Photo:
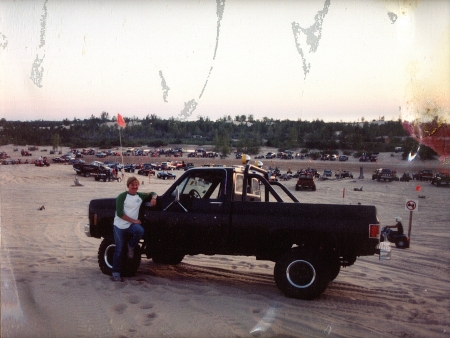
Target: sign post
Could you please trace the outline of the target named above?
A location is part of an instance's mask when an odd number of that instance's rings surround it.
[[[410,240],[412,225],[412,219],[413,211],[418,211],[418,202],[417,200],[407,199],[406,198],[405,209],[406,210],[410,212],[409,224],[408,233],[408,237]]]

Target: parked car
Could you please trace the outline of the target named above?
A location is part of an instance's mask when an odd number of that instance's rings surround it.
[[[450,174],[448,173],[436,173],[431,180],[431,184],[438,186],[445,185],[449,186],[450,184]]]
[[[133,164],[125,164],[124,169],[125,173],[126,172],[134,173],[135,171],[135,165]]]
[[[365,155],[362,155],[359,159],[360,162],[366,162],[370,161],[370,157]]]
[[[339,161],[348,161],[348,158],[350,158],[346,155],[342,155],[340,156],[339,157]]]
[[[100,158],[104,158],[108,155],[106,153],[102,152],[97,152],[96,155],[96,157]]]
[[[192,163],[186,163],[186,165],[184,169],[186,171],[192,168],[194,168],[194,164]]]
[[[50,166],[50,164],[47,159],[47,157],[42,158],[44,159],[37,160],[33,163],[35,163],[35,166],[43,167],[44,166]]]
[[[316,186],[314,181],[314,177],[311,175],[300,175],[298,178],[295,188],[296,192],[297,191],[304,189],[311,189],[311,191],[315,191],[316,190]]]
[[[342,170],[344,171],[341,171],[335,174],[336,179],[337,178],[341,178],[340,179],[348,177],[349,178],[353,178],[353,176],[351,172],[346,170]]]
[[[373,180],[382,181],[380,180],[392,182],[394,179],[394,175],[391,169],[385,168],[379,168],[381,169],[377,169],[373,172],[372,179]]]
[[[336,161],[338,158],[338,156],[334,154],[332,154],[329,159],[331,161]]]
[[[176,165],[175,167],[171,162],[161,162],[161,170],[172,170],[176,169]]]
[[[277,155],[276,154],[272,152],[269,152],[267,153],[265,158],[267,159],[271,159],[276,158]]]
[[[145,166],[137,171],[138,175],[142,175],[147,176],[150,174],[150,175],[155,176],[156,174],[155,170],[152,169],[151,165],[145,165]]]
[[[174,181],[176,177],[177,176],[167,171],[166,172],[162,171],[160,172],[158,172],[157,175],[158,178],[161,179],[167,180],[168,179],[174,179]]]
[[[332,171],[329,169],[324,169],[322,177],[326,178],[331,177],[332,177]]]
[[[399,180],[403,182],[408,182],[413,179],[412,178],[412,177],[409,172],[404,172],[402,176],[401,176]]]
[[[372,162],[376,162],[377,160],[377,155],[371,155],[370,158],[371,163]]]
[[[428,169],[421,169],[417,174],[415,178],[416,179],[421,181],[426,180],[426,181],[434,179],[433,178],[433,174],[432,170]]]

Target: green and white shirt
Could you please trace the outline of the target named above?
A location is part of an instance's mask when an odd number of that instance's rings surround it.
[[[121,229],[127,229],[131,224],[131,223],[121,218],[124,214],[133,219],[138,219],[139,215],[139,210],[141,205],[143,201],[148,200],[156,193],[144,193],[138,192],[134,195],[130,194],[126,191],[118,195],[116,199],[116,211],[114,221],[114,225]]]

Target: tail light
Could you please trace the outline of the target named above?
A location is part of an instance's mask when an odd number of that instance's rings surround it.
[[[97,214],[94,214],[93,224],[96,225],[97,225]]]
[[[369,237],[372,238],[379,238],[380,230],[380,225],[378,224],[370,224],[369,227]]]

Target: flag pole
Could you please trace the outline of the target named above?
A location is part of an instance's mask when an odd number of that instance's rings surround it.
[[[120,151],[122,163],[122,170],[124,165],[123,161],[124,163],[123,158],[123,151],[121,139],[121,128],[123,128],[119,126],[119,133],[120,147]]]
[[[117,118],[117,123],[119,127],[119,134],[120,146],[120,150],[122,162],[122,167],[124,167],[123,155],[123,151],[121,137],[121,128],[125,128],[126,124],[123,118],[120,113],[118,113]]]

